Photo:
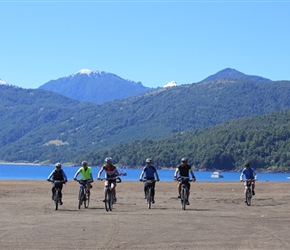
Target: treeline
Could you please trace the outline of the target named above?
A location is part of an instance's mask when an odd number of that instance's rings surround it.
[[[135,141],[131,143],[123,144],[113,148],[89,154],[85,156],[93,165],[99,165],[103,163],[104,158],[109,155],[113,157],[115,162],[122,166],[127,166],[132,167],[145,165],[145,158],[151,157],[157,167],[175,167],[183,156],[188,156],[192,165],[197,169],[218,169],[226,171],[236,170],[240,170],[246,162],[250,161],[256,169],[267,171],[290,171],[290,110],[287,110],[262,116],[238,119],[215,127],[198,130],[191,132],[177,133],[167,138],[157,140],[147,139]]]

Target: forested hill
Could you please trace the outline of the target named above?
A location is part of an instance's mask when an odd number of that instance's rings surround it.
[[[89,152],[111,147],[123,143],[144,139],[155,139],[165,137],[178,132],[191,131],[195,129],[208,127],[223,123],[233,119],[265,114],[277,111],[290,109],[290,81],[268,82],[254,82],[250,80],[244,80],[223,79],[202,83],[185,85],[157,90],[140,96],[118,101],[113,101],[100,105],[75,101],[61,95],[40,89],[34,90],[17,88],[0,85],[0,112],[1,116],[0,133],[0,160],[7,161],[50,162],[72,162],[80,160],[76,156]]]
[[[99,165],[107,155],[111,155],[121,166],[128,166],[132,167],[145,165],[144,160],[150,156],[153,160],[155,166],[166,168],[177,166],[183,156],[188,156],[190,162],[196,169],[232,171],[233,170],[240,171],[246,162],[250,162],[255,169],[262,171],[290,172],[290,110],[286,110],[265,115],[246,118],[242,118],[209,128],[201,129],[188,132],[177,133],[165,138],[157,140],[146,139],[120,145],[107,150],[96,152],[86,155],[86,158],[95,165]]]

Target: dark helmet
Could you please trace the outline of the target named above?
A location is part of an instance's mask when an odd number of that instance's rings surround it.
[[[111,162],[112,164],[112,158],[111,157],[107,157],[106,159],[105,157],[105,162],[110,164]]]
[[[183,157],[181,160],[181,162],[188,162],[188,158],[187,157]]]
[[[56,169],[57,168],[61,168],[62,167],[61,162],[60,164],[59,162],[55,164]]]
[[[82,166],[87,166],[88,165],[87,161],[82,161]]]

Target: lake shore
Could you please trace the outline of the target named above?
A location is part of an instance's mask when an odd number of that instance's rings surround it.
[[[28,249],[154,249],[249,249],[249,245],[253,249],[289,249],[290,245],[289,231],[290,199],[290,183],[257,183],[256,194],[253,199],[251,207],[244,204],[243,184],[235,182],[225,183],[196,182],[191,184],[192,189],[190,200],[191,204],[182,212],[178,198],[176,183],[170,182],[156,183],[156,201],[151,210],[147,208],[143,195],[143,183],[137,182],[121,182],[117,188],[117,201],[112,212],[105,212],[103,200],[103,182],[94,182],[91,194],[91,202],[89,208],[77,208],[78,183],[70,181],[63,187],[63,205],[55,212],[51,198],[51,185],[46,181],[12,181],[0,180],[1,217],[0,240],[0,248],[8,250]],[[181,230],[185,233],[177,232]]]

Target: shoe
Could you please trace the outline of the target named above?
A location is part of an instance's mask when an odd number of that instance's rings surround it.
[[[115,202],[117,202],[117,198],[115,197],[113,198],[113,202],[117,203]]]
[[[179,195],[178,198],[179,199],[182,197]]]
[[[246,199],[245,202],[246,203],[247,203]]]
[[[59,204],[62,205],[63,205],[63,203],[60,199]]]
[[[104,199],[103,202],[106,202],[106,199]]]
[[[54,201],[54,195],[52,195],[52,201]]]
[[[144,199],[147,199],[147,197],[148,196],[144,195]]]
[[[252,191],[252,195],[254,196],[255,195],[255,191]]]
[[[189,205],[190,205],[190,202],[187,200],[186,204]]]
[[[152,204],[156,203],[155,202],[155,200],[152,200]]]

